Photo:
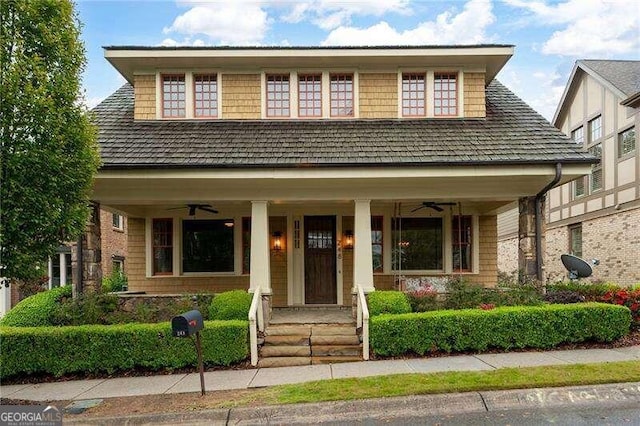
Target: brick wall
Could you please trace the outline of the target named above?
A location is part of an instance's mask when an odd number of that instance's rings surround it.
[[[112,263],[114,256],[125,257],[124,266],[127,273],[127,233],[128,227],[127,222],[127,218],[123,216],[123,230],[118,230],[113,227],[113,214],[105,210],[101,210],[101,240],[102,266],[103,278],[111,274],[113,266]]]
[[[482,118],[486,117],[485,81],[485,73],[464,73],[464,116]]]
[[[222,117],[225,119],[261,119],[261,83],[259,74],[222,74]]]
[[[600,265],[593,267],[594,272],[591,279],[609,281],[624,285],[632,285],[640,282],[640,207],[582,222],[582,252],[585,259],[599,259]],[[560,255],[569,251],[569,238],[567,225],[547,230],[545,261],[547,277],[553,279],[566,278],[567,273],[560,261]]]
[[[156,119],[156,79],[155,75],[136,75],[134,78],[134,94],[135,98],[134,117],[135,119],[148,120]]]
[[[361,73],[359,76],[359,110],[360,118],[397,118],[398,114],[398,98],[397,73]]]

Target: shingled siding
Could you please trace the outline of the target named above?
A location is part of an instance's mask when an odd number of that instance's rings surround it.
[[[468,118],[486,118],[485,77],[485,73],[464,73],[464,85],[463,89],[464,97],[464,116]]]
[[[222,118],[227,119],[261,119],[261,86],[259,74],[222,74]]]
[[[284,307],[288,305],[287,274],[287,248],[286,246],[287,236],[286,232],[287,228],[287,219],[285,216],[269,217],[269,231],[270,235],[277,231],[282,232],[282,250],[279,252],[272,252],[270,262],[271,281],[272,293],[272,305],[275,307]]]
[[[479,275],[471,277],[471,281],[481,284],[485,287],[495,287],[497,284],[497,274],[498,270],[497,265],[497,216],[479,216]]]
[[[398,114],[398,98],[397,73],[359,73],[359,114],[360,118],[372,119],[387,118],[397,118]]]
[[[136,75],[134,78],[134,93],[135,101],[134,118],[142,120],[151,120],[156,118],[156,79],[155,75]]]

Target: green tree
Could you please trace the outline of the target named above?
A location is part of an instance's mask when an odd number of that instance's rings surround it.
[[[90,122],[87,111],[80,101],[80,77],[85,65],[85,53],[83,44],[80,40],[80,24],[72,2],[68,0],[0,0],[0,144],[0,263],[3,267],[0,277],[22,280],[30,279],[43,272],[36,269],[62,242],[73,240],[83,231],[89,213],[88,204],[93,178],[99,165],[95,128]]]

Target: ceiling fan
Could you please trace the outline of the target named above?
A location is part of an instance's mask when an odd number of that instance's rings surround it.
[[[188,211],[189,216],[194,216],[197,210],[200,210],[215,214],[217,214],[219,210],[214,209],[211,205],[207,204],[186,204],[186,206],[182,207],[171,208],[167,210],[176,210],[185,208],[189,208],[189,213]]]
[[[430,208],[438,212],[441,212],[445,210],[440,206],[453,206],[457,205],[457,203],[451,202],[440,202],[440,203],[432,201],[424,201],[420,206],[416,208],[411,211],[412,213],[422,209],[425,208]]]

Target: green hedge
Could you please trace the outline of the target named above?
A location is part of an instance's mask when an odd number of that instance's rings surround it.
[[[396,315],[383,315],[371,318],[370,329],[370,341],[372,349],[378,355],[398,355],[413,352],[421,355],[432,351],[482,351],[492,348],[508,349],[517,348],[551,348],[566,342],[581,342],[591,340],[609,342],[628,334],[632,315],[627,307],[597,303],[585,304],[505,307],[490,310],[477,309],[437,311]]]
[[[231,291],[225,292],[216,295],[211,303],[209,311],[210,319],[215,320],[247,320],[253,295],[244,290],[235,290]]]
[[[61,327],[44,327],[34,328],[0,327],[0,337],[1,341],[0,378],[29,374],[46,373],[58,376],[71,373],[84,373],[111,372],[139,367],[150,369],[169,369],[196,365],[196,351],[193,341],[188,338],[173,338],[170,323],[152,324],[92,325]],[[245,359],[248,355],[248,321],[207,321],[202,332],[203,356],[205,363],[219,365],[228,365]]]
[[[0,326],[23,327],[31,327],[48,326],[52,325],[52,316],[58,305],[60,300],[64,297],[71,297],[72,289],[69,285],[38,293],[23,300],[10,310],[0,321]]]
[[[405,293],[398,291],[375,291],[367,295],[367,302],[370,315],[375,316],[383,314],[399,314],[413,312],[407,296]]]

